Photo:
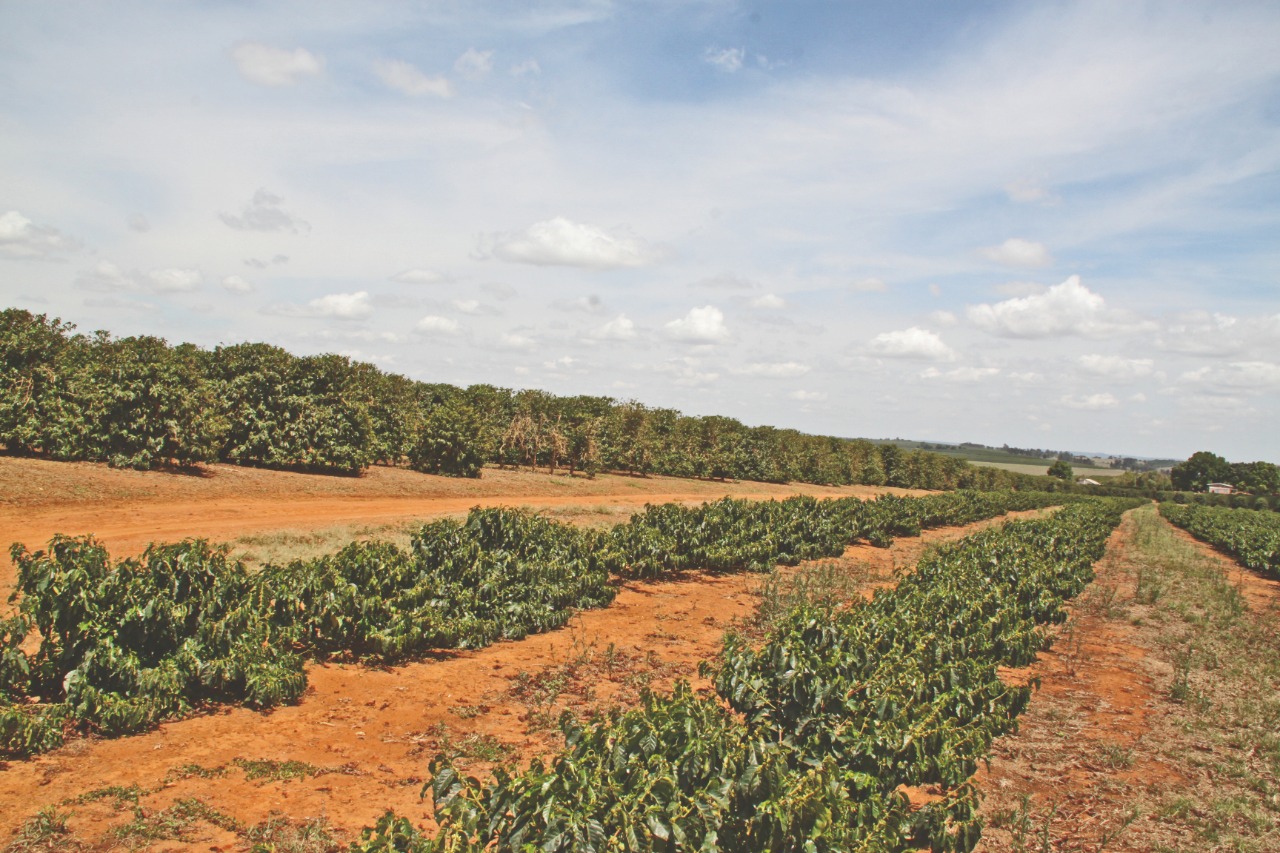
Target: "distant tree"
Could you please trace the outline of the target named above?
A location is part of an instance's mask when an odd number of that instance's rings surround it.
[[[1074,477],[1074,473],[1071,464],[1062,459],[1058,459],[1051,464],[1048,470],[1048,476],[1056,478],[1068,482],[1072,481]]]
[[[1171,474],[1173,488],[1184,491],[1204,491],[1210,483],[1227,481],[1232,475],[1232,467],[1225,459],[1210,452],[1202,451],[1195,453],[1185,462],[1173,467]]]

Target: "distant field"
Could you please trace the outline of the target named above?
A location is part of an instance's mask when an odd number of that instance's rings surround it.
[[[970,463],[977,466],[993,467],[1018,473],[1033,475],[1046,475],[1050,462],[1041,464],[996,462],[982,461],[970,459]],[[1098,478],[1103,477],[1115,477],[1125,472],[1121,469],[1084,467],[1072,465],[1073,471],[1077,478],[1082,477]]]

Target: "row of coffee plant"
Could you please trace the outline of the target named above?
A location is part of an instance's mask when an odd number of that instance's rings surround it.
[[[337,355],[297,356],[265,343],[245,343],[206,350],[189,344],[171,346],[161,338],[75,334],[72,325],[18,309],[0,310],[0,444],[9,452],[66,460],[90,460],[139,469],[215,462],[356,475],[372,464],[407,464],[423,472],[475,477],[485,463],[593,473],[603,471],[776,482],[857,483],[938,489],[1011,487],[1026,481],[1021,475],[969,464],[961,459],[864,441],[812,435],[767,426],[749,427],[727,416],[687,417],[674,410],[596,396],[559,397],[545,392],[474,385],[466,388],[416,381]]]
[[[1162,515],[1172,523],[1186,530],[1197,538],[1223,550],[1251,569],[1269,577],[1280,579],[1280,516],[1276,512],[1232,508],[1164,503],[1160,507]]]
[[[1048,641],[1042,626],[1064,620],[1063,603],[1086,586],[1123,509],[1136,503],[1097,499],[1072,504],[1050,518],[1010,523],[932,552],[897,588],[845,606],[800,605],[781,622],[759,649],[731,637],[715,673],[716,696],[700,696],[682,681],[670,695],[648,694],[639,709],[608,714],[581,724],[565,718],[566,749],[549,764],[538,761],[518,772],[499,770],[488,784],[460,776],[442,755],[432,763],[431,791],[439,833],[427,839],[406,819],[389,813],[352,848],[361,851],[469,851],[494,850],[591,851],[902,851],[927,847],[937,851],[971,851],[980,837],[977,794],[969,779],[997,735],[1010,730],[1029,698],[1030,688],[1006,686],[997,675],[999,665],[1026,665]],[[912,812],[903,786],[936,786],[936,801]]]
[[[651,576],[690,567],[759,570],[812,557],[834,555],[856,539],[919,531],[919,527],[970,520],[1053,501],[1051,494],[954,492],[917,499],[888,497],[869,503],[801,498],[753,503],[728,499],[694,508],[652,507],[611,531],[577,528],[511,509],[476,509],[463,521],[443,520],[424,525],[405,549],[386,543],[357,542],[330,556],[270,566],[252,575],[224,549],[198,540],[151,547],[139,558],[114,562],[93,538],[56,537],[47,550],[11,549],[17,572],[18,613],[0,623],[0,755],[24,755],[56,746],[68,724],[110,735],[140,730],[203,704],[232,702],[262,708],[293,700],[306,688],[304,657],[339,654],[391,663],[434,649],[479,646],[561,626],[576,609],[605,606],[617,591],[610,576]]]

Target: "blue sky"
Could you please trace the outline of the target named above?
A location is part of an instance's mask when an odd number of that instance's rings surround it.
[[[591,2],[558,3],[0,3],[0,282],[4,304],[59,316],[80,326],[205,345],[265,339],[299,353],[338,351],[423,380],[591,393],[837,435],[964,441],[1180,457],[1208,448],[1235,460],[1280,459],[1280,50],[1280,8],[1273,3]]]

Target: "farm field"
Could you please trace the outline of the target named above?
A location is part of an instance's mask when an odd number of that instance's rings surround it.
[[[1050,462],[1038,463],[1022,463],[996,462],[977,460],[969,460],[970,464],[981,467],[990,467],[1022,474],[1044,476],[1047,472]],[[1073,471],[1076,477],[1102,478],[1119,476],[1124,473],[1123,469],[1115,468],[1100,468],[1077,466],[1073,466]]]
[[[894,582],[894,570],[909,570],[929,547],[1003,522],[999,519],[896,539],[890,548],[849,547],[842,556],[765,576],[693,573],[660,582],[626,582],[608,608],[581,612],[563,629],[473,651],[436,653],[424,661],[382,669],[341,663],[308,666],[310,687],[299,703],[265,712],[226,708],[116,740],[76,740],[47,755],[9,763],[0,773],[0,839],[22,844],[39,809],[54,806],[68,819],[54,846],[12,849],[248,849],[251,839],[276,841],[306,833],[349,841],[390,807],[420,826],[431,827],[431,808],[418,796],[432,756],[444,751],[461,769],[482,775],[497,764],[518,765],[559,751],[558,713],[636,704],[641,688],[669,689],[678,677],[706,690],[697,665],[717,655],[726,628],[751,628],[757,609],[775,607],[797,580],[831,594],[861,595]],[[1174,850],[1180,833],[1197,832],[1204,849],[1274,850],[1275,743],[1239,738],[1242,686],[1231,682],[1214,693],[1216,639],[1185,636],[1196,616],[1175,592],[1204,606],[1207,588],[1228,604],[1222,622],[1265,654],[1267,639],[1242,628],[1275,619],[1280,591],[1170,528],[1149,508],[1132,512],[1111,539],[1096,582],[1076,604],[1056,646],[1027,670],[1005,673],[1011,683],[1037,676],[1043,682],[1016,734],[998,739],[989,775],[980,776],[987,830],[979,850]],[[408,518],[460,513],[481,503],[530,505],[561,521],[604,526],[621,520],[646,501],[700,501],[727,494],[779,498],[789,487],[616,477],[553,484],[545,474],[486,472],[485,481],[462,483],[380,468],[358,482],[251,471],[239,497],[218,474],[203,480],[57,464],[54,478],[37,486],[40,462],[0,459],[11,485],[1,530],[111,531],[113,557],[137,552],[149,540],[148,525],[185,525],[183,533],[308,554],[361,534],[395,534]],[[1275,663],[1254,668],[1252,689],[1272,698],[1251,717],[1262,726],[1275,712]],[[1237,787],[1212,787],[1209,781],[1242,762],[1249,770]],[[800,488],[806,494],[866,494],[875,490]],[[241,522],[255,533],[227,537]],[[1239,590],[1242,604],[1230,605],[1230,590]],[[1180,658],[1182,643],[1201,652]],[[8,535],[33,547],[43,540]],[[1214,627],[1220,613],[1199,620]],[[1236,716],[1222,715],[1227,698]],[[927,788],[911,796],[929,801]]]
[[[554,722],[559,711],[635,702],[642,686],[669,687],[675,677],[696,678],[697,663],[715,656],[725,630],[753,613],[760,598],[761,576],[693,574],[675,581],[625,584],[612,607],[580,613],[565,629],[471,652],[442,652],[423,662],[382,670],[346,664],[309,666],[310,688],[300,703],[264,713],[226,708],[137,736],[98,741],[79,740],[44,756],[10,764],[0,775],[0,837],[7,837],[40,807],[61,804],[77,813],[71,828],[88,840],[109,839],[111,829],[129,825],[136,806],[153,815],[192,797],[250,827],[280,812],[295,823],[323,818],[348,839],[390,807],[426,821],[428,813],[418,794],[428,759],[442,749],[487,768],[484,760],[522,761],[557,750],[560,736]],[[726,493],[755,497],[779,497],[794,493],[837,496],[902,490],[842,489],[617,477],[554,483],[544,474],[493,471],[477,484],[377,468],[361,482],[232,468],[224,472],[242,481],[228,487],[218,465],[207,480],[27,460],[0,459],[9,486],[3,529],[10,538],[36,546],[55,531],[97,531],[116,557],[138,552],[147,542],[181,533],[216,537],[242,523],[271,538],[273,524],[286,523],[284,541],[292,542],[312,524],[327,530],[355,514],[363,525],[460,512],[473,505],[526,503],[560,518],[592,523],[621,520],[644,502],[701,501]],[[855,546],[827,566],[867,589],[890,580],[894,568],[912,565],[926,543],[953,539],[992,522],[900,539],[889,549]],[[215,847],[234,850],[242,839],[233,832],[203,825]]]

